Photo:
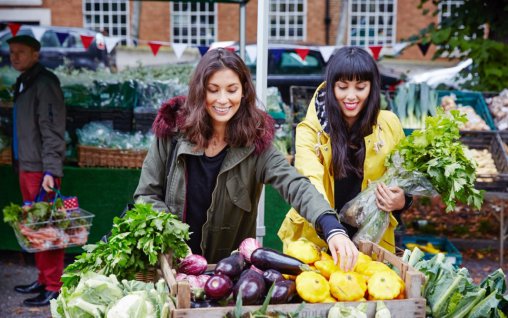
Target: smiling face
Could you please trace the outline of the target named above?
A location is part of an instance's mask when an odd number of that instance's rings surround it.
[[[358,118],[361,111],[364,107],[369,96],[371,85],[370,81],[344,80],[345,81],[339,80],[334,84],[334,94],[341,110],[342,115],[350,128]]]
[[[9,43],[10,53],[10,60],[13,68],[20,72],[24,72],[29,69],[37,62],[39,57],[39,53],[29,46],[24,44],[18,43]]]
[[[229,120],[234,116],[240,107],[243,91],[239,77],[235,72],[228,68],[224,68],[216,72],[210,77],[206,87],[206,110],[212,120],[214,127],[226,125]]]

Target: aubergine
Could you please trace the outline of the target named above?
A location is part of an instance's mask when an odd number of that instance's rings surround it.
[[[270,269],[274,269],[278,271],[283,274],[296,275],[300,274],[302,272],[311,269],[308,265],[293,257],[279,252],[275,250],[268,248],[258,248],[252,253],[251,258],[251,263],[256,267],[264,271]]]
[[[256,271],[251,269],[246,269],[241,275],[233,289],[234,300],[241,294],[242,302],[243,305],[253,305],[260,304],[266,295],[266,285],[264,280],[263,275]]]
[[[245,262],[244,258],[241,253],[237,252],[233,252],[231,255],[219,261],[216,265],[214,272],[216,274],[222,274],[226,275],[232,279],[236,279],[242,272],[245,266]]]
[[[296,285],[294,281],[290,280],[279,280],[281,281],[276,281],[272,293],[270,300],[270,304],[282,304],[289,303],[292,299],[296,292]]]
[[[233,283],[231,279],[226,275],[218,274],[210,277],[205,284],[204,289],[206,295],[208,299],[219,300],[228,297],[231,293],[233,289]]]
[[[263,275],[264,279],[267,286],[271,286],[274,283],[278,281],[284,280],[284,278],[282,274],[278,271],[274,269],[269,269],[265,271],[264,270]]]

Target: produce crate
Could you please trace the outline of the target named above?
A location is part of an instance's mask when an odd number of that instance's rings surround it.
[[[64,248],[75,246],[80,246],[86,244],[94,215],[86,210],[81,209],[68,212],[68,216],[66,219],[55,221],[36,222],[32,223],[19,224],[13,228],[16,237],[19,244],[23,250],[31,253],[40,251]],[[58,225],[62,222],[71,222],[65,229],[61,229]]]
[[[295,125],[304,119],[310,102],[315,92],[317,87],[307,86],[290,86],[290,98],[291,108],[293,112],[294,121]]]
[[[144,133],[151,131],[153,123],[158,113],[158,109],[152,108],[140,107],[134,109],[134,131],[140,131]]]
[[[494,163],[498,172],[498,175],[492,174],[477,174],[477,180],[475,184],[476,188],[491,191],[499,191],[503,192],[506,191],[508,184],[508,158],[505,151],[499,134],[495,132],[484,132],[468,131],[461,133],[461,140],[464,145],[471,149],[484,150],[489,150],[494,160]]]
[[[80,129],[85,125],[92,121],[104,121],[111,122],[113,129],[125,132],[130,132],[133,127],[133,109],[92,109],[68,106],[67,109],[66,124],[66,128],[72,135],[75,134],[76,129]]]
[[[0,151],[0,165],[11,165],[12,163],[12,153],[11,148],[10,146]]]
[[[435,248],[445,252],[445,256],[446,262],[459,267],[462,263],[462,256],[458,249],[445,237],[440,237],[424,235],[419,236],[403,236],[402,241],[404,248],[407,248],[407,243],[414,243],[420,245],[425,245],[430,242]],[[425,254],[424,259],[428,260],[435,256],[436,254],[431,253],[423,251]]]
[[[491,114],[484,99],[483,95],[479,92],[452,91],[445,91],[439,90],[437,92],[439,105],[443,97],[453,95],[457,96],[455,101],[457,105],[470,106],[474,109],[477,114],[485,121],[492,131],[496,131],[497,129]]]
[[[360,244],[360,250],[364,253],[371,256],[376,259],[392,265],[398,271],[405,282],[406,290],[406,299],[383,301],[391,313],[391,317],[398,318],[414,317],[416,318],[425,317],[426,300],[421,295],[421,291],[425,276],[401,261],[401,259],[378,245],[371,242],[362,241]],[[200,318],[205,317],[209,318],[218,317],[223,317],[234,310],[234,306],[221,307],[199,308],[190,308],[190,288],[188,282],[176,282],[174,270],[171,269],[171,265],[168,259],[161,258],[161,264],[162,272],[170,288],[171,293],[176,299],[176,308],[172,312],[172,318]],[[335,303],[319,303],[315,304],[305,303],[304,307],[299,313],[299,317],[327,317],[328,311]],[[287,313],[296,312],[298,308],[301,304],[297,303],[268,306],[268,311]],[[375,316],[376,301],[367,301],[368,306],[367,313],[367,317],[372,318]],[[260,305],[256,306],[246,306],[242,307],[242,312],[253,311],[259,309]],[[349,306],[357,306],[361,302],[342,302]],[[209,265],[209,269],[213,269],[213,265]]]
[[[147,153],[147,150],[128,150],[94,147],[92,146],[78,145],[77,149],[78,153],[78,165],[82,167],[99,167],[122,168],[141,168]]]

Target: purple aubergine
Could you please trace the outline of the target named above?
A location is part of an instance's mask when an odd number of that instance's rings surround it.
[[[270,300],[270,304],[280,304],[289,303],[295,294],[296,292],[296,285],[294,281],[290,280],[283,280],[275,282],[275,283]]]
[[[243,305],[251,305],[260,304],[266,295],[266,285],[264,279],[262,275],[256,271],[250,269],[246,269],[241,275],[239,279],[235,285],[233,289],[234,299],[236,299],[241,292],[242,302]]]
[[[245,261],[242,255],[238,252],[233,252],[231,255],[219,261],[216,265],[214,272],[216,274],[223,274],[229,276],[232,280],[239,276],[242,272],[245,266]]]
[[[271,286],[273,283],[284,279],[283,275],[278,271],[274,269],[269,269],[263,272],[263,276],[267,285],[267,286]]]
[[[264,271],[270,269],[274,269],[278,271],[283,274],[298,275],[304,270],[310,270],[310,267],[299,260],[295,258],[288,255],[283,254],[275,250],[268,248],[258,248],[252,253],[251,258],[251,263],[258,268]]]
[[[205,284],[204,289],[206,296],[210,299],[219,300],[225,298],[231,294],[233,287],[233,283],[231,279],[227,276],[222,274],[216,274],[218,275],[211,276]]]
[[[178,272],[183,273],[190,275],[199,275],[203,273],[206,269],[208,264],[206,260],[203,256],[196,254],[190,254],[181,261],[178,266]]]

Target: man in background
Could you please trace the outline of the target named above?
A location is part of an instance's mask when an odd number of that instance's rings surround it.
[[[41,45],[35,38],[25,35],[19,35],[8,40],[12,67],[22,73],[16,80],[14,91],[13,128],[13,152],[14,166],[18,171],[21,194],[24,201],[34,201],[42,189],[48,193],[54,188],[60,186],[60,179],[63,175],[63,163],[65,155],[65,143],[64,139],[66,111],[59,79],[39,63],[39,53]],[[50,300],[58,296],[61,285],[60,279],[64,268],[64,249],[55,249],[35,253],[35,263],[39,272],[38,279],[31,284],[15,286],[17,292],[26,294],[33,293],[39,293],[36,297],[26,299],[23,303],[27,306],[44,306],[49,305]]]

